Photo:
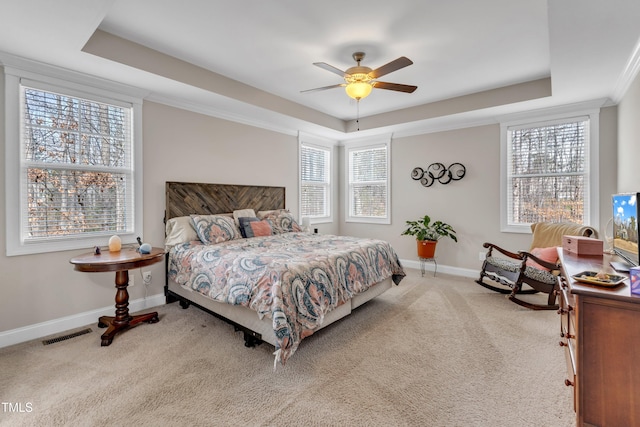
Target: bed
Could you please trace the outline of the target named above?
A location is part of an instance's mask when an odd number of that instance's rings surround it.
[[[292,356],[304,338],[351,313],[354,309],[381,294],[402,280],[405,274],[396,253],[386,241],[353,237],[313,234],[303,230],[285,207],[285,187],[167,182],[165,219],[167,260],[167,279],[165,289],[167,303],[178,301],[183,308],[194,305],[230,323],[238,330],[243,332],[246,347],[266,342],[275,347],[274,367]]]

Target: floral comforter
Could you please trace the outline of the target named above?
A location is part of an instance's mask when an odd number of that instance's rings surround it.
[[[396,254],[390,244],[384,241],[343,236],[323,235],[293,232],[270,236],[239,239],[207,246],[199,242],[191,242],[175,246],[170,252],[168,273],[170,278],[180,285],[189,287],[216,301],[249,307],[257,312],[260,317],[265,316],[271,318],[278,345],[276,349],[276,361],[284,363],[296,350],[301,340],[322,324],[325,313],[347,301],[353,296],[366,290],[373,285],[390,277],[398,285],[405,274]]]

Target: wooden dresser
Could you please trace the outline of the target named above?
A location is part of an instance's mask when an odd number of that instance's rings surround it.
[[[560,283],[560,295],[561,337],[560,344],[566,351],[568,375],[565,384],[574,388],[574,406],[578,426],[640,426],[640,295],[631,295],[628,279],[623,284],[613,288],[593,286],[575,281],[570,277],[584,271],[603,271],[614,274],[628,276],[623,273],[616,273],[608,263],[619,258],[610,255],[598,256],[578,256],[559,249],[559,254],[563,267]]]

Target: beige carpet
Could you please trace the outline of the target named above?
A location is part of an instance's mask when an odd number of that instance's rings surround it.
[[[306,339],[288,363],[273,371],[273,349],[267,343],[253,349],[244,348],[242,336],[227,324],[193,307],[183,311],[177,304],[159,307],[160,323],[143,324],[116,337],[111,347],[100,347],[101,330],[93,323],[92,333],[45,346],[38,340],[0,350],[0,399],[32,410],[16,413],[0,407],[0,425],[15,426],[270,426],[274,425],[353,426],[574,426],[571,390],[563,384],[566,372],[563,351],[558,345],[559,318],[555,311],[535,312],[523,308],[465,278],[444,275],[423,277],[415,270],[408,270],[408,277],[399,285],[354,312],[351,316]]]

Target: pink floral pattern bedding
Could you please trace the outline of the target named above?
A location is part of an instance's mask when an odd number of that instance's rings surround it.
[[[352,296],[365,291],[373,285],[390,277],[398,285],[405,274],[396,254],[389,243],[379,240],[350,237],[291,232],[277,235],[234,240],[207,246],[198,241],[175,246],[170,252],[168,274],[177,284],[189,287],[216,301],[249,307],[262,316],[271,318],[278,345],[276,349],[276,360],[284,363],[296,350],[301,340],[312,333],[322,323],[325,313],[349,300]]]

